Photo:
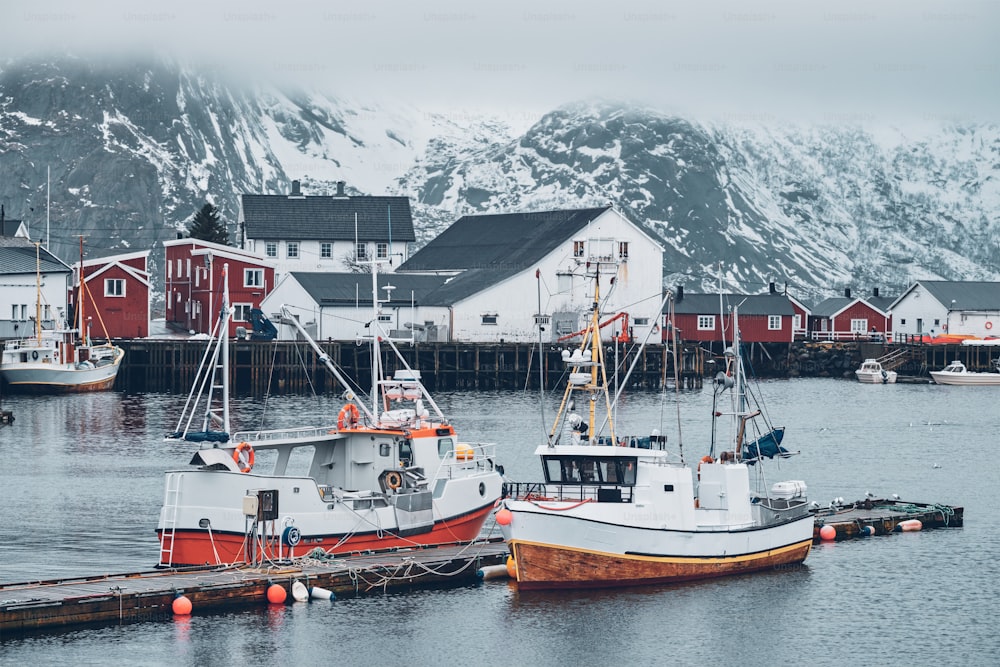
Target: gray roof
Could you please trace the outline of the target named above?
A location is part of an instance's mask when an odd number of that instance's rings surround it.
[[[950,307],[953,299],[955,301],[954,310],[1000,310],[1000,282],[944,281],[930,281],[920,280],[906,292],[912,291],[917,285],[923,286],[927,291],[931,295],[946,307]]]
[[[366,273],[346,273],[292,272],[291,274],[316,303],[322,306],[351,305],[371,306],[371,275]],[[407,305],[411,303],[411,295],[415,305],[443,305],[430,299],[430,295],[448,279],[442,276],[388,273],[378,275],[379,299],[385,299],[387,292],[381,288],[387,285],[392,285],[396,288],[390,291],[391,305]]]
[[[604,207],[570,210],[466,216],[459,219],[400,266],[399,271],[451,271],[473,269],[487,270],[480,278],[466,277],[471,281],[484,287],[527,269],[534,268],[534,264],[611,207]]]
[[[876,297],[872,296],[868,297],[842,297],[829,298],[817,304],[811,311],[811,316],[820,317],[830,317],[840,312],[855,302],[859,302],[864,303],[870,307],[884,314],[888,314],[891,304],[896,300],[891,297]]]
[[[242,202],[246,238],[263,240],[297,239],[326,241],[349,240],[414,242],[415,238],[409,199],[405,197],[381,196],[315,196],[259,195],[243,194]]]
[[[794,315],[793,305],[786,295],[780,293],[755,295],[735,294],[724,294],[720,295],[722,300],[722,313],[729,314],[732,307],[739,305],[739,315]],[[699,294],[684,293],[682,298],[673,305],[675,314],[720,315],[720,297],[719,293],[711,294]]]
[[[36,268],[40,269],[41,273],[71,273],[72,269],[43,247],[39,246],[36,262],[36,245],[27,239],[15,237],[0,237],[0,274],[5,275],[36,273]]]

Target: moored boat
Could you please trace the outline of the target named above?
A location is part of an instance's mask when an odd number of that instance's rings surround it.
[[[992,360],[993,371],[987,372],[981,372],[969,371],[965,365],[960,360],[954,360],[939,371],[931,371],[930,374],[935,383],[945,385],[1000,385],[1000,357]]]
[[[860,383],[877,384],[891,384],[896,383],[898,372],[884,369],[881,363],[875,359],[865,359],[861,365],[855,372],[856,377]]]
[[[732,311],[733,346],[727,353],[727,369],[716,377],[714,419],[727,419],[732,425],[730,448],[717,452],[715,440],[695,468],[682,453],[668,451],[667,438],[656,433],[629,437],[616,429],[599,333],[600,267],[592,267],[595,290],[590,324],[579,349],[563,355],[569,367],[569,382],[548,441],[537,448],[545,480],[531,483],[508,483],[508,493],[497,512],[497,520],[511,550],[518,587],[531,589],[610,587],[694,580],[785,567],[804,561],[812,545],[813,519],[808,507],[804,481],[777,482],[768,489],[763,473],[762,459],[791,455],[781,444],[783,429],[769,429],[752,439],[752,429],[762,415],[761,407],[751,407],[740,352],[737,311]],[[578,394],[589,409],[588,419],[572,412]],[[733,408],[724,412],[717,403],[728,394]]]
[[[502,470],[495,462],[494,445],[461,443],[453,423],[447,419],[422,383],[418,371],[409,367],[388,335],[379,329],[379,301],[374,291],[376,280],[373,264],[373,315],[370,326],[374,377],[368,402],[361,400],[338,369],[286,308],[281,323],[293,325],[345,389],[346,403],[330,425],[266,431],[232,431],[228,422],[228,372],[219,372],[219,382],[205,377],[195,384],[216,389],[220,402],[193,392],[172,440],[202,442],[191,460],[193,468],[166,472],[163,506],[157,528],[161,566],[255,562],[279,559],[320,548],[329,554],[471,541],[477,537],[501,492]],[[203,365],[207,372],[227,370],[229,306],[226,298]],[[380,345],[391,348],[400,369],[386,378]],[[199,424],[192,416],[194,405],[206,407]],[[266,458],[271,469],[262,470]]]
[[[42,325],[42,311],[40,257],[39,244],[36,244],[36,271],[38,283],[34,332],[31,337],[6,341],[0,359],[0,375],[12,391],[44,393],[68,393],[106,390],[112,388],[124,355],[123,349],[111,343],[93,344],[85,317],[85,307],[88,297],[83,270],[82,239],[74,326],[56,330],[43,330]]]

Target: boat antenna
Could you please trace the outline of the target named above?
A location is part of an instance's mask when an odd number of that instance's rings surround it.
[[[36,338],[38,342],[38,346],[41,346],[41,306],[40,269],[40,242],[35,242],[36,248],[36,305],[35,328]]]
[[[543,432],[547,432],[547,421],[544,408],[545,400],[544,359],[543,343],[544,319],[542,314],[541,299],[541,286],[540,269],[536,268],[536,286],[538,310],[537,322],[539,339],[538,344],[539,360],[538,358],[539,376],[540,402],[540,410]],[[551,445],[551,435],[549,439]]]
[[[77,300],[78,320],[78,335],[85,345],[89,345],[89,331],[85,329],[85,308],[84,299],[85,281],[83,259],[83,234],[79,235],[80,255],[79,271],[78,274],[79,282]]]
[[[50,166],[47,166],[47,176],[46,199],[46,241],[45,246],[48,251],[50,245],[50,170]]]

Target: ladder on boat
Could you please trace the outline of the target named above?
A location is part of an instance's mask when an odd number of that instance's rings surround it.
[[[160,538],[160,555],[157,567],[168,567],[172,565],[175,534],[176,529],[180,490],[180,485],[182,474],[169,474],[167,478],[165,487],[163,508],[161,517],[163,526]]]

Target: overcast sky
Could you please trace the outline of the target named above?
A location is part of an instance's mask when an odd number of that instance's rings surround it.
[[[256,1],[228,2],[177,0],[154,3],[136,1],[8,0],[4,4],[0,56],[18,57],[57,45],[81,53],[125,53],[150,49],[259,78],[300,81],[329,93],[357,99],[398,98],[419,106],[532,114],[583,98],[598,96],[648,103],[670,111],[747,121],[792,118],[853,121],[936,120],[970,116],[997,120],[1000,94],[1000,1],[964,2],[960,0],[718,1],[491,2],[371,0],[367,2]]]

